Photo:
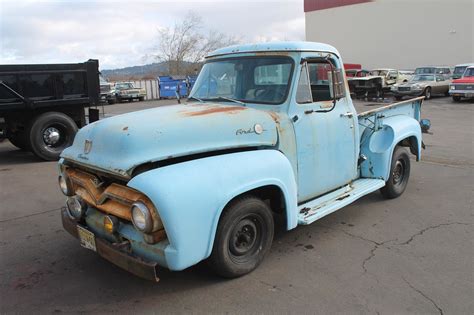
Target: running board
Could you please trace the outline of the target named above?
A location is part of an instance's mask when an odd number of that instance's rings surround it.
[[[298,224],[305,225],[309,224],[345,206],[350,204],[360,198],[386,185],[382,179],[371,179],[363,178],[355,181],[337,190],[299,206]]]

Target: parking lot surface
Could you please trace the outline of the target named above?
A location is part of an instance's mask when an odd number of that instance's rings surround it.
[[[38,161],[32,154],[18,150],[7,141],[0,142],[0,313],[138,312],[183,313],[381,313],[474,314],[473,186],[474,182],[474,104],[470,102],[453,103],[451,98],[442,97],[423,102],[423,117],[432,120],[432,134],[424,135],[425,148],[421,163],[412,162],[412,171],[408,188],[400,198],[385,201],[377,191],[311,225],[276,234],[271,251],[260,267],[249,275],[233,280],[224,280],[213,275],[203,263],[181,272],[159,271],[160,283],[154,283],[139,279],[104,260],[94,253],[80,247],[77,241],[62,229],[59,212],[64,203],[64,197],[58,189],[56,163]],[[148,101],[104,106],[106,117],[131,111],[158,106],[168,106],[176,101]],[[372,109],[378,103],[356,101],[358,112]]]

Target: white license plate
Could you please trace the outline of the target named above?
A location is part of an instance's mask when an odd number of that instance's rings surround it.
[[[94,234],[86,229],[80,226],[77,226],[78,234],[80,242],[80,245],[85,248],[95,251],[96,251],[96,247],[95,238]]]

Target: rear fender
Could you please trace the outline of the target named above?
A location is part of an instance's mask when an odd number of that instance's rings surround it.
[[[290,162],[282,153],[276,150],[259,150],[215,156],[199,159],[155,169],[136,175],[127,185],[147,195],[154,204],[163,222],[170,245],[165,250],[166,261],[169,269],[174,270],[181,270],[195,264],[208,257],[211,253],[219,219],[223,210],[230,200],[250,190],[269,185],[277,186],[282,191],[285,201],[288,229],[294,228],[297,224],[297,195],[295,177]]]
[[[382,128],[374,132],[372,129],[368,128],[363,132],[361,143],[361,153],[368,158],[361,165],[361,177],[370,178],[380,178],[388,181],[392,156],[395,148],[399,144],[410,146],[410,151],[415,154],[418,161],[421,157],[421,145],[422,141],[421,128],[419,123],[416,119],[403,115],[398,115],[383,119]]]

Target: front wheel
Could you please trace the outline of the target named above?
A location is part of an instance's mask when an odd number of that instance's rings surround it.
[[[270,248],[272,243],[274,232],[274,225],[272,212],[268,205],[258,198],[251,196],[239,198],[231,203],[224,211],[220,219],[216,234],[212,253],[209,259],[209,264],[218,275],[228,278],[235,278],[246,274],[254,270],[263,260]]]
[[[462,101],[461,100],[461,97],[459,96],[453,96],[452,99],[453,97],[453,101],[458,102]]]
[[[432,88],[428,87],[424,90],[423,96],[424,95],[426,100],[432,99],[431,98],[431,89]]]
[[[397,146],[394,151],[392,158],[390,170],[390,175],[384,187],[380,189],[383,196],[388,199],[393,199],[399,197],[405,190],[407,186],[409,178],[410,172],[410,161],[408,153],[406,149],[400,146]]]

